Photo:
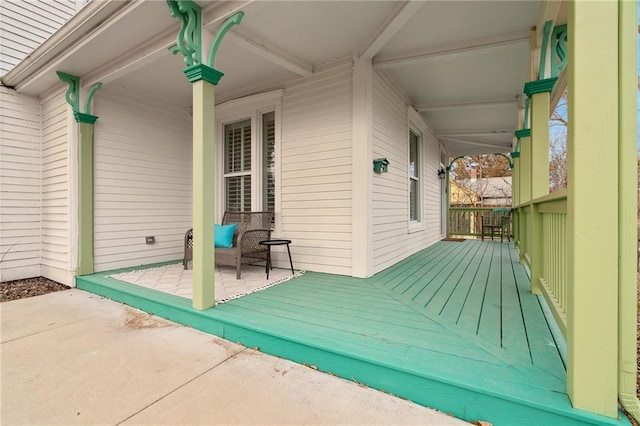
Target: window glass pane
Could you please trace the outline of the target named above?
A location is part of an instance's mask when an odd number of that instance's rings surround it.
[[[225,139],[224,144],[224,173],[235,173],[251,170],[251,119],[241,121],[225,125],[224,128]]]
[[[224,126],[224,165],[225,209],[229,211],[251,211],[251,120],[247,119],[233,123]]]
[[[275,211],[275,112],[270,112],[262,116],[263,130],[263,184],[263,209],[267,211]]]
[[[420,202],[420,187],[419,176],[420,172],[419,149],[419,138],[417,134],[410,130],[409,151],[409,215],[411,221],[419,221],[420,219],[419,215],[420,209],[419,210]]]
[[[411,178],[410,183],[410,220],[415,221],[419,221],[418,210],[419,212],[418,205],[418,181]]]
[[[414,133],[410,131],[410,153],[409,172],[410,176],[418,177],[419,170],[418,153],[418,136]]]
[[[251,179],[250,175],[246,175],[242,176],[225,177],[225,209],[228,211],[251,211]]]

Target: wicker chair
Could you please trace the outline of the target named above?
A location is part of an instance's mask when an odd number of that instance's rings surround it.
[[[234,234],[233,241],[233,247],[229,248],[215,247],[215,263],[219,265],[236,266],[236,278],[241,279],[241,267],[242,263],[252,263],[258,261],[266,261],[268,250],[266,246],[261,246],[258,242],[270,239],[273,212],[267,211],[265,212],[225,212],[222,222],[223,225],[236,223],[238,226]],[[185,234],[184,245],[184,255],[183,264],[185,269],[187,269],[189,261],[193,259],[193,230],[189,229]]]

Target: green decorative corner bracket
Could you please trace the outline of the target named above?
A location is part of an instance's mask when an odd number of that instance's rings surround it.
[[[169,51],[173,54],[181,53],[185,57],[184,61],[187,66],[183,71],[190,82],[204,80],[217,85],[224,74],[214,68],[215,60],[219,46],[223,38],[232,26],[239,25],[245,13],[240,11],[226,19],[218,30],[213,41],[205,65],[202,61],[202,28],[201,7],[192,0],[166,0],[172,16],[180,19],[181,27],[176,40],[176,45],[170,47]]]
[[[550,20],[545,22],[541,50],[539,77],[542,81],[547,75],[547,52],[549,52],[550,69],[548,75],[551,77],[557,77],[566,66],[567,62],[567,51],[568,33],[566,24],[553,27],[553,22]]]
[[[454,162],[458,160],[458,159],[462,159],[466,156],[462,155],[460,156],[458,156],[452,159],[449,164],[446,168],[446,171],[449,172]]]
[[[495,156],[500,156],[505,158],[508,162],[509,168],[512,169],[513,169],[514,165],[511,158],[510,159],[507,155],[500,153],[494,153]]]
[[[567,46],[568,40],[568,35],[567,26],[565,23],[564,25],[556,26],[553,31],[551,38],[552,47],[551,64],[551,77],[558,77],[560,73],[567,65],[567,54],[568,50]]]
[[[56,73],[61,81],[68,84],[68,88],[65,97],[66,101],[72,108],[76,121],[85,123],[94,124],[99,117],[90,114],[91,106],[94,97],[97,91],[102,87],[102,83],[97,83],[92,86],[88,94],[85,104],[84,112],[80,112],[80,81],[79,77],[59,71]]]

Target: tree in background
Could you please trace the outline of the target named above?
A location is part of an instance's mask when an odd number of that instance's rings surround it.
[[[567,103],[567,91],[566,88],[563,94],[552,114],[550,118],[550,135],[549,158],[549,192],[552,193],[567,188],[568,181],[567,178],[568,174],[567,165],[567,128],[568,124]]]

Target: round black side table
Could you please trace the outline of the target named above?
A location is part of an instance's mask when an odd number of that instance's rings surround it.
[[[269,276],[269,271],[272,267],[271,260],[271,247],[274,246],[286,245],[287,250],[291,268],[292,274],[295,274],[294,270],[290,251],[289,244],[291,244],[291,240],[281,239],[277,239],[273,240],[264,240],[259,242],[260,245],[267,246],[268,249],[267,260],[265,267],[266,272],[268,280]]]

